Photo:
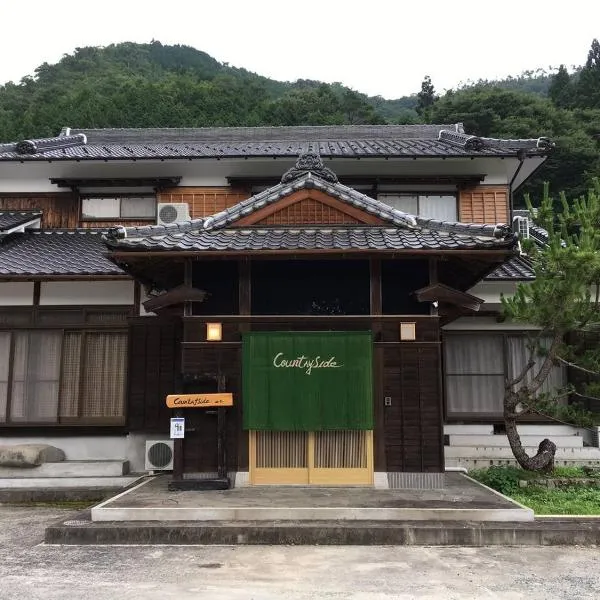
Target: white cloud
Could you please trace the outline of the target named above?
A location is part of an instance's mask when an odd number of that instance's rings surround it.
[[[216,2],[193,0],[105,0],[98,2],[79,0],[30,0],[26,2],[1,1],[0,16],[2,21],[0,81],[18,81],[43,62],[53,63],[80,46],[103,45],[124,41],[148,42],[153,38],[169,44],[186,44],[206,52],[219,60],[278,79],[291,80],[306,78],[341,82],[360,91],[389,98],[417,92],[424,74],[430,75],[437,90],[453,87],[462,81],[515,75],[526,69],[584,63],[592,39],[599,35],[600,4],[582,0],[573,0],[567,5],[539,1],[507,0],[495,3],[471,0],[431,0],[427,2],[315,0],[292,2],[269,0],[223,0]]]

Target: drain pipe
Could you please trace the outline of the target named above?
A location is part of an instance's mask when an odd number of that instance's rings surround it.
[[[519,163],[509,183],[509,216],[511,225],[512,227],[512,222],[514,209],[513,186],[515,181],[521,170],[524,164],[526,157],[526,153],[521,149],[517,152],[517,156]]]

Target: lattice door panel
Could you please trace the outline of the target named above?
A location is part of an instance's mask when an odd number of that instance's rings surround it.
[[[254,484],[370,485],[373,481],[373,465],[372,432],[368,431],[285,432],[253,431],[250,435],[250,481]]]

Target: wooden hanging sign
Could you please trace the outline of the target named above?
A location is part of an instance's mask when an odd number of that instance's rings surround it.
[[[166,405],[170,408],[203,408],[222,407],[233,406],[233,393],[207,393],[205,394],[178,394],[168,395],[166,399]]]

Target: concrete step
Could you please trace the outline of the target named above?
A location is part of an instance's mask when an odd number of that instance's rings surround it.
[[[128,461],[107,460],[97,461],[89,460],[87,461],[67,461],[52,463],[45,463],[39,466],[31,468],[22,468],[0,467],[0,479],[9,478],[27,479],[36,478],[59,478],[100,477],[119,477],[125,475],[129,472],[129,465]]]
[[[518,424],[518,430],[521,435],[528,435],[548,437],[554,436],[577,435],[579,428],[574,426],[558,424]]]
[[[493,424],[444,424],[444,434],[449,435],[458,435],[462,434],[471,435],[484,435],[493,434]]]
[[[5,478],[0,478],[0,491],[11,489],[55,489],[59,488],[63,489],[72,488],[121,488],[130,485],[140,478],[137,476],[103,476],[99,477],[63,477]]]
[[[517,460],[513,457],[509,458],[491,458],[482,457],[478,458],[445,458],[445,468],[459,468],[468,470],[487,468],[493,466],[518,466]],[[600,467],[600,459],[580,459],[575,458],[567,459],[559,457],[555,459],[555,466],[559,467],[564,466],[585,466]]]
[[[513,458],[512,450],[507,446],[493,446],[447,446],[444,448],[445,458]],[[562,448],[558,447],[556,453],[556,458],[565,459],[579,459],[600,460],[600,449],[594,447]],[[526,446],[525,449],[529,455],[537,453],[537,446]]]
[[[230,523],[206,522],[186,522],[172,523],[148,522],[126,523],[92,522],[89,511],[72,516],[64,521],[46,528],[44,541],[48,544],[82,545],[91,544],[129,544],[231,545],[412,545],[417,546],[448,545],[467,546],[508,545],[600,545],[600,519],[550,519],[521,522],[420,521],[361,521],[341,522],[336,520],[300,522],[255,521]]]
[[[455,446],[474,446],[478,447],[487,446],[502,446],[509,447],[509,441],[506,435],[501,434],[495,435],[449,435],[449,441],[450,447]],[[572,448],[583,447],[583,437],[575,435],[566,435],[562,436],[552,436],[551,438],[558,448]],[[537,447],[547,436],[522,435],[520,435],[522,444],[529,447]]]

